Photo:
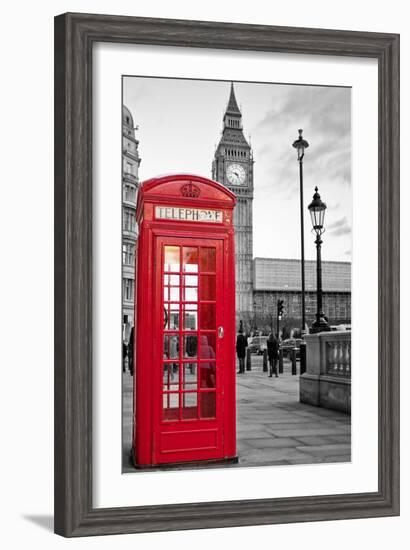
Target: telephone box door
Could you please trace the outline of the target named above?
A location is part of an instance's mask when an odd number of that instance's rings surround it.
[[[153,463],[169,463],[223,458],[224,454],[224,414],[223,405],[225,357],[224,322],[223,261],[224,239],[208,239],[156,237],[156,264],[154,271],[156,276],[155,321],[159,338],[154,347],[154,420]]]

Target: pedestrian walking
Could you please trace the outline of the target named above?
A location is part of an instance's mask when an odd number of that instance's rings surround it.
[[[214,347],[210,345],[209,340],[207,335],[201,335],[201,358],[206,359],[210,359],[210,362],[201,362],[201,369],[200,384],[201,388],[207,388],[207,389],[216,387],[215,368],[215,352]]]
[[[269,376],[272,377],[274,372],[276,377],[278,377],[278,371],[277,366],[279,355],[279,346],[278,342],[276,338],[272,332],[270,332],[267,342],[267,347],[269,364],[270,368],[269,372],[270,372]]]
[[[177,359],[179,356],[179,337],[177,336],[171,336],[170,339],[170,350],[169,348],[170,359]],[[178,368],[179,364],[177,363],[173,363],[172,366],[171,375],[171,379],[173,379],[175,373],[178,377]]]
[[[128,359],[130,375],[133,376],[134,372],[134,326],[132,326],[128,345]]]
[[[125,362],[126,364],[126,360],[128,353],[128,348],[127,344],[123,341],[123,358],[122,363],[123,373],[125,373],[126,369]]]
[[[239,362],[239,369],[237,374],[245,373],[245,365],[246,349],[248,345],[247,338],[243,333],[242,322],[237,336],[236,343],[236,351]]]

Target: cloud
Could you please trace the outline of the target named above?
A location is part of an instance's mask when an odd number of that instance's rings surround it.
[[[313,174],[317,181],[323,180],[330,186],[350,184],[350,136],[351,132],[350,113],[350,90],[345,88],[328,87],[286,86],[286,92],[280,86],[272,89],[272,107],[266,111],[252,129],[255,149],[255,159],[260,159],[269,164],[269,171],[276,174],[280,187],[287,188],[298,177],[296,165],[296,153],[291,144],[297,137],[297,129],[301,126],[304,130],[304,137],[310,145],[305,154],[304,171],[307,182]],[[293,133],[289,134],[290,127]]]
[[[347,226],[346,227],[342,227],[333,231],[332,230],[332,235],[337,236],[341,236],[351,234],[351,227]]]
[[[328,226],[328,229],[336,229],[345,226],[347,223],[347,218],[345,215],[344,217],[337,220]]]
[[[333,213],[333,221],[337,216],[336,211],[345,213],[350,207],[351,199],[347,193],[351,183],[351,140],[350,106],[351,92],[347,88],[290,86],[273,86],[270,90],[270,102],[266,103],[263,111],[257,112],[250,130],[252,134],[252,145],[254,153],[255,195],[258,200],[281,209],[285,207],[294,215],[299,204],[299,167],[296,150],[291,146],[298,135],[298,128],[303,128],[303,136],[309,143],[303,162],[304,190],[305,208],[310,203],[316,184],[328,208],[329,214]],[[348,238],[351,231],[347,218],[343,224],[330,228],[329,234],[343,246],[343,236]],[[343,247],[338,254],[344,255]]]
[[[256,130],[263,130],[267,127],[287,126],[290,121],[304,121],[306,131],[308,127],[315,128],[316,133],[325,135],[330,139],[335,138],[339,140],[346,137],[350,138],[350,91],[344,88],[331,87],[327,88],[319,87],[287,86],[285,95],[279,87],[274,90],[272,101],[275,105],[263,115],[252,131],[253,136]],[[296,123],[295,129],[299,128]]]
[[[346,235],[351,233],[351,227],[346,216],[343,217],[337,220],[328,226],[328,230],[332,235],[337,236]]]
[[[341,207],[341,203],[340,202],[336,202],[328,201],[326,202],[328,209],[333,210],[339,209]]]

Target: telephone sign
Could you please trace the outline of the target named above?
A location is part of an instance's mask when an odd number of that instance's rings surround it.
[[[156,219],[162,219],[186,221],[199,222],[207,222],[222,223],[222,211],[220,210],[201,209],[177,207],[155,206],[155,215]]]
[[[151,179],[143,183],[139,191],[137,207],[137,221],[139,228],[136,259],[135,344],[133,458],[136,467],[150,467],[156,465],[187,462],[236,460],[235,403],[235,283],[233,211],[236,201],[235,195],[219,183],[194,175],[177,175]]]

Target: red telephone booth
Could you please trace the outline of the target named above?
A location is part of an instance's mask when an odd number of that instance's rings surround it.
[[[233,211],[236,201],[235,195],[219,183],[202,177],[191,175],[175,175],[151,179],[143,183],[139,191],[137,207],[137,220],[139,231],[136,259],[135,346],[133,456],[136,467],[149,467],[154,465],[202,461],[236,461],[235,378],[235,279]]]

